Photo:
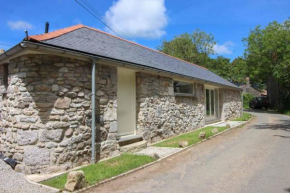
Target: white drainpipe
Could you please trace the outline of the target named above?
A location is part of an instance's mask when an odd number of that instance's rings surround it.
[[[243,109],[244,111],[243,106],[243,96],[244,92],[242,90],[241,92],[241,106],[242,104],[241,109],[241,116],[243,116]]]
[[[92,121],[91,125],[92,131],[92,142],[91,162],[94,163],[96,162],[95,157],[96,159],[95,141],[96,133],[95,120],[96,116],[95,107],[96,106],[95,102],[96,94],[95,96],[96,91],[95,84],[95,75],[96,69],[95,58],[92,58],[92,91],[91,95],[92,107]]]

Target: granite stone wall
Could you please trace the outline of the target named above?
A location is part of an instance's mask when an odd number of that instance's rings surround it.
[[[12,157],[22,163],[17,165],[16,170],[29,174],[32,173],[43,173],[69,169],[89,162],[91,157],[91,63],[74,59],[49,55],[26,55],[11,60],[8,66],[8,87],[6,88],[7,94],[4,93],[0,95],[0,107],[1,111],[0,130],[0,151],[7,156]],[[96,94],[97,98],[96,104],[97,118],[97,149],[99,158],[105,157],[118,153],[118,147],[116,139],[117,126],[116,122],[117,118],[116,112],[117,104],[116,100],[117,82],[117,72],[116,68],[112,67],[97,65],[97,90]],[[0,89],[3,91],[3,84]]]
[[[188,96],[175,96],[173,88],[173,79],[166,77],[144,73],[136,73],[137,89],[137,134],[142,135],[145,140],[149,142],[156,142],[160,140],[192,130],[202,127],[205,123],[204,114],[204,87],[200,84],[195,84],[195,89],[196,97]]]
[[[231,90],[227,89],[220,89],[220,101],[221,119],[224,120],[228,120],[240,117],[241,115],[242,117],[242,108],[241,93],[238,91]]]
[[[6,66],[0,65],[0,152],[19,161],[16,170],[27,174],[36,173],[47,173],[65,170],[90,162],[91,154],[91,62],[52,55],[40,55],[24,55],[11,60]],[[137,134],[141,135],[147,142],[152,143],[176,135],[199,128],[205,125],[205,100],[203,84],[194,83],[194,96],[178,96],[174,94],[172,78],[145,73],[137,72],[136,77]],[[120,154],[117,138],[117,68],[112,66],[96,65],[96,140],[97,160]],[[220,105],[222,117],[227,120],[241,115],[241,105],[240,92],[220,89]]]

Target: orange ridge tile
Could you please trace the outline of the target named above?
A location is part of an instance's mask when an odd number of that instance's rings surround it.
[[[79,24],[77,25],[72,26],[65,28],[61,29],[51,32],[38,35],[33,35],[28,37],[28,40],[32,40],[41,41],[51,39],[62,35],[83,27],[85,26],[81,24]]]

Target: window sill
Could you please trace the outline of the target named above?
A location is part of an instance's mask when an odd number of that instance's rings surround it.
[[[174,93],[175,96],[182,97],[187,97],[196,98],[195,94],[179,93]]]

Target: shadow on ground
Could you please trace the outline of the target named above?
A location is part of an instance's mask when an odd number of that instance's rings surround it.
[[[274,114],[282,114],[275,110],[258,109],[248,109],[243,111],[247,112],[251,113],[251,112],[255,113],[259,113]]]
[[[274,136],[284,138],[290,138],[290,136],[277,135],[272,135]]]
[[[290,121],[289,119],[287,120],[280,120],[280,123],[270,124],[272,123],[266,123],[254,125],[248,128],[251,129],[263,129],[278,130],[282,130],[286,131],[290,133]],[[275,136],[283,138],[290,138],[290,136],[278,135],[273,135]]]

